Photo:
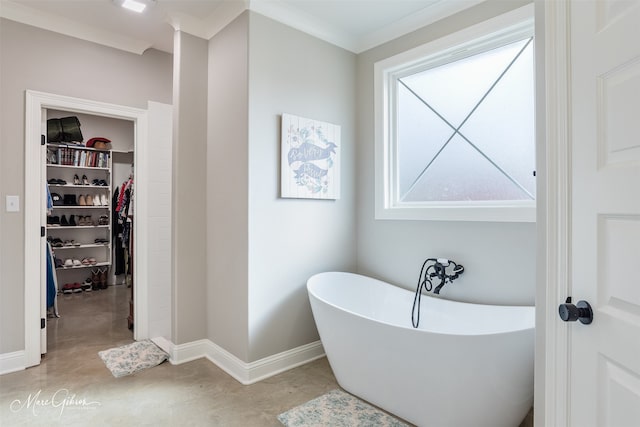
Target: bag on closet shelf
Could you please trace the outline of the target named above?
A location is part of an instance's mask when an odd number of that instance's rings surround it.
[[[75,116],[71,116],[60,119],[63,131],[63,137],[65,142],[76,142],[80,143],[84,140],[82,134],[80,127],[81,125],[79,119]]]
[[[50,119],[47,120],[47,142],[70,142],[81,143],[83,139],[82,133],[80,128],[81,124],[77,116],[69,116],[69,117]]]
[[[63,134],[62,125],[60,119],[47,119],[47,142],[51,143],[54,142],[59,142],[63,141]]]

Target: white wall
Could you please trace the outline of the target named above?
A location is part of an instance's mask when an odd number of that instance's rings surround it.
[[[374,138],[373,67],[376,62],[523,5],[529,1],[486,2],[358,55],[357,76],[358,97],[357,102],[358,141],[357,222],[358,271],[409,289],[415,289],[422,262],[429,257],[449,258],[464,265],[467,271],[457,281],[444,287],[441,293],[443,297],[457,300],[489,303],[534,305],[535,296],[536,226],[530,223],[506,223],[374,220]]]
[[[6,194],[17,195],[24,201],[24,156],[25,90],[29,89],[146,109],[148,100],[171,103],[172,56],[152,49],[141,55],[132,54],[6,20],[0,19],[0,142],[0,199],[4,200]],[[24,212],[8,213],[0,208],[0,354],[24,350]]]
[[[306,280],[315,273],[331,270],[355,271],[355,86],[355,55],[258,14],[251,12],[249,47],[249,324],[249,361],[255,360],[309,343],[318,339],[306,292]],[[341,125],[341,198],[335,201],[279,198],[280,180],[280,122],[282,112]]]

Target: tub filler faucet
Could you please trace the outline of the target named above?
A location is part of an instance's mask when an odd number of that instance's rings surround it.
[[[434,294],[439,294],[443,286],[447,283],[451,283],[456,279],[465,271],[462,265],[450,260],[442,258],[429,258],[424,261],[421,269],[413,303],[412,314],[412,323],[415,329],[419,326],[420,314],[420,306],[422,293],[422,289],[428,292],[433,291]],[[433,287],[433,280],[440,281],[434,289]]]
[[[437,259],[427,259],[432,262],[433,271],[429,275],[430,279],[437,278],[440,282],[433,291],[434,294],[439,294],[441,289],[447,282],[452,283],[456,279],[464,272],[464,267],[448,259],[439,258]],[[447,268],[452,266],[451,273],[447,275]]]

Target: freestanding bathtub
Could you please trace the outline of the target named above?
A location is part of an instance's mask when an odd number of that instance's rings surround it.
[[[423,295],[419,330],[412,327],[411,315],[414,293],[378,280],[350,273],[328,272],[315,275],[308,280],[307,287],[314,317],[327,356],[339,385],[347,391],[418,426],[451,427],[475,426],[500,427],[517,427],[533,404],[534,332],[534,307],[496,306],[455,302]]]

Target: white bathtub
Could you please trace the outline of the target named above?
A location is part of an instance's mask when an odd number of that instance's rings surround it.
[[[315,321],[330,364],[338,382],[345,390],[418,426],[451,427],[476,426],[499,427],[517,427],[533,404],[534,332],[534,307],[495,306],[463,303],[422,296],[420,328],[415,330],[410,322],[414,293],[378,280],[350,273],[328,272],[315,275],[308,280],[307,287]]]

